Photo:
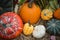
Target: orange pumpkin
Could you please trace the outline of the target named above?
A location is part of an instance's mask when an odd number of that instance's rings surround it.
[[[24,3],[19,10],[19,13],[21,17],[25,23],[29,21],[30,19],[30,23],[33,24],[37,22],[39,20],[40,16],[41,8],[40,10],[39,6],[34,3],[32,3],[32,7],[29,7],[28,4],[30,3]]]
[[[54,17],[58,19],[60,19],[60,8],[58,9],[54,12]]]
[[[16,13],[12,12],[7,12],[5,13],[0,16],[0,36],[1,38],[10,39],[17,37],[20,33],[21,34],[23,27],[23,23],[21,19]]]

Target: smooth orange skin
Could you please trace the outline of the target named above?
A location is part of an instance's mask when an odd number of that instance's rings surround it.
[[[40,6],[35,5],[33,2],[32,7],[33,8],[29,8],[28,5],[28,3],[24,3],[19,10],[19,13],[21,17],[22,18],[24,23],[27,23],[30,19],[30,23],[33,24],[34,24],[39,20],[41,11],[39,7]]]
[[[60,19],[60,8],[58,9],[54,12],[54,17],[58,19]]]

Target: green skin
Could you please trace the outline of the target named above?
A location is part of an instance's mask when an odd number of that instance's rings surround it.
[[[51,20],[47,22],[47,32],[52,35],[60,35],[60,20],[55,19],[51,19]]]

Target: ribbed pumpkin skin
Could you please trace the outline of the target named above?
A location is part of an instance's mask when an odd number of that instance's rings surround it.
[[[60,19],[60,8],[58,9],[54,12],[54,17],[58,19]]]
[[[52,35],[60,35],[60,20],[55,19],[51,19],[51,20],[47,22],[47,32],[51,34]]]
[[[3,14],[0,16],[0,36],[1,38],[10,39],[17,37],[20,33],[21,34],[23,27],[23,23],[21,19],[16,13],[11,12],[7,12]]]
[[[33,3],[31,8],[28,7],[28,3],[24,3],[19,10],[19,13],[21,17],[25,23],[29,21],[29,19],[31,24],[32,24],[36,23],[39,19],[40,18],[40,14],[41,10],[40,10],[39,6],[38,6]]]

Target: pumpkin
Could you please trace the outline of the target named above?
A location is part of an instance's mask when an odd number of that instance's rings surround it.
[[[58,8],[54,13],[54,17],[58,19],[60,19],[60,8]]]
[[[41,38],[45,35],[46,31],[45,27],[43,26],[45,25],[38,25],[36,26],[35,27],[33,33],[33,37],[37,38]]]
[[[31,35],[33,31],[34,27],[28,23],[25,23],[23,30],[23,33],[26,35]]]
[[[54,19],[52,19],[48,21],[46,27],[47,25],[47,32],[52,35],[60,35],[60,20]]]
[[[20,15],[24,23],[26,23],[30,20],[31,25],[32,24],[34,24],[40,19],[40,15],[41,9],[39,7],[39,6],[34,3],[32,3],[32,7],[27,6],[29,5],[28,1],[27,3],[25,3],[20,7],[19,12]]]
[[[0,37],[2,38],[9,39],[17,37],[20,33],[21,34],[23,27],[23,23],[21,19],[16,13],[12,12],[7,12],[3,14],[0,16]]]
[[[44,20],[50,20],[53,16],[52,17],[53,13],[50,9],[45,9],[43,10],[42,10],[41,14],[41,18]]]

